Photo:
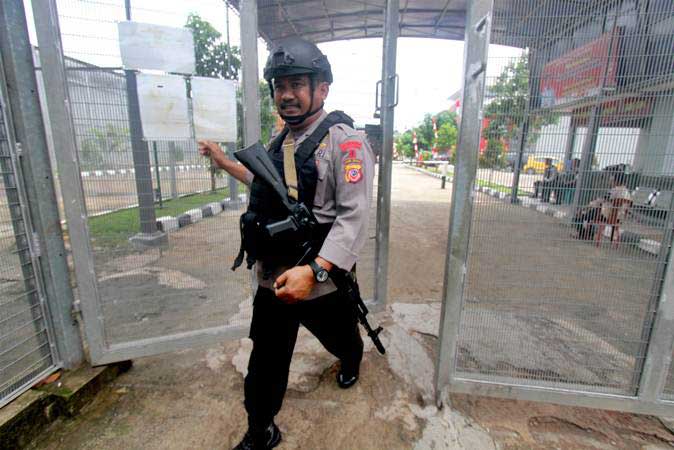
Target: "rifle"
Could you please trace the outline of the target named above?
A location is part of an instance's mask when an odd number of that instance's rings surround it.
[[[302,203],[292,201],[289,197],[284,183],[267,152],[260,142],[258,142],[246,148],[238,151],[233,154],[245,167],[271,187],[277,194],[289,213],[288,218],[266,225],[266,230],[272,238],[280,233],[295,232],[307,237],[302,246],[304,253],[296,265],[303,265],[308,263],[313,253],[311,237],[318,227],[318,223],[312,212]],[[367,319],[368,310],[362,299],[357,282],[353,273],[335,267],[330,272],[330,276],[339,291],[345,295],[355,308],[358,320],[365,330],[379,352],[385,355],[385,349],[378,336],[384,328],[380,326],[373,330]]]

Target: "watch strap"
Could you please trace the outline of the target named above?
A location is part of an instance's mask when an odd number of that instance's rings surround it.
[[[311,268],[314,274],[314,278],[318,279],[317,278],[318,273],[326,270],[321,266],[314,260],[309,261],[309,265]]]

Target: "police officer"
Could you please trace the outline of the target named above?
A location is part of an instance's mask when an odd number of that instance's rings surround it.
[[[290,38],[278,42],[272,50],[263,72],[276,107],[286,127],[270,144],[268,152],[286,182],[289,196],[304,202],[313,212],[323,230],[316,255],[308,264],[297,266],[289,259],[284,261],[283,256],[293,251],[273,242],[267,255],[248,251],[248,264],[256,263],[258,289],[255,296],[250,334],[253,344],[245,384],[245,407],[248,414],[248,431],[236,449],[267,449],[275,447],[281,441],[281,434],[273,419],[280,409],[287,386],[290,363],[300,323],[304,325],[341,362],[337,382],[340,387],[349,388],[358,380],[363,344],[358,329],[355,311],[337,289],[328,276],[331,270],[352,270],[365,242],[374,171],[374,156],[366,140],[354,130],[351,119],[342,112],[326,113],[323,108],[332,80],[331,68],[326,56],[312,43],[299,38]],[[263,222],[281,204],[241,165],[228,159],[216,144],[202,141],[198,144],[201,154],[210,156],[215,163],[240,181],[251,186],[251,199],[247,214],[255,214],[255,223]]]

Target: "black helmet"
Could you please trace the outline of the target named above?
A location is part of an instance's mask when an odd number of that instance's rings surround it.
[[[280,40],[276,43],[271,50],[263,72],[264,78],[270,85],[273,79],[279,77],[304,74],[313,75],[323,74],[323,80],[331,84],[333,80],[330,63],[327,58],[315,44],[298,37],[291,37]]]

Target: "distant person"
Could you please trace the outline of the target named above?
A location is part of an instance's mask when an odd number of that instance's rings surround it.
[[[590,201],[586,207],[581,209],[574,218],[576,233],[575,237],[579,239],[590,240],[594,238],[596,223],[607,223],[613,225],[622,222],[628,214],[630,206],[632,202],[632,196],[626,185],[626,174],[623,172],[617,172],[611,175],[611,189],[605,194]]]
[[[534,182],[534,189],[533,198],[537,198],[540,192],[542,201],[549,202],[551,188],[555,179],[557,176],[558,172],[557,168],[553,164],[551,158],[545,158],[545,166],[543,175],[543,179]]]

